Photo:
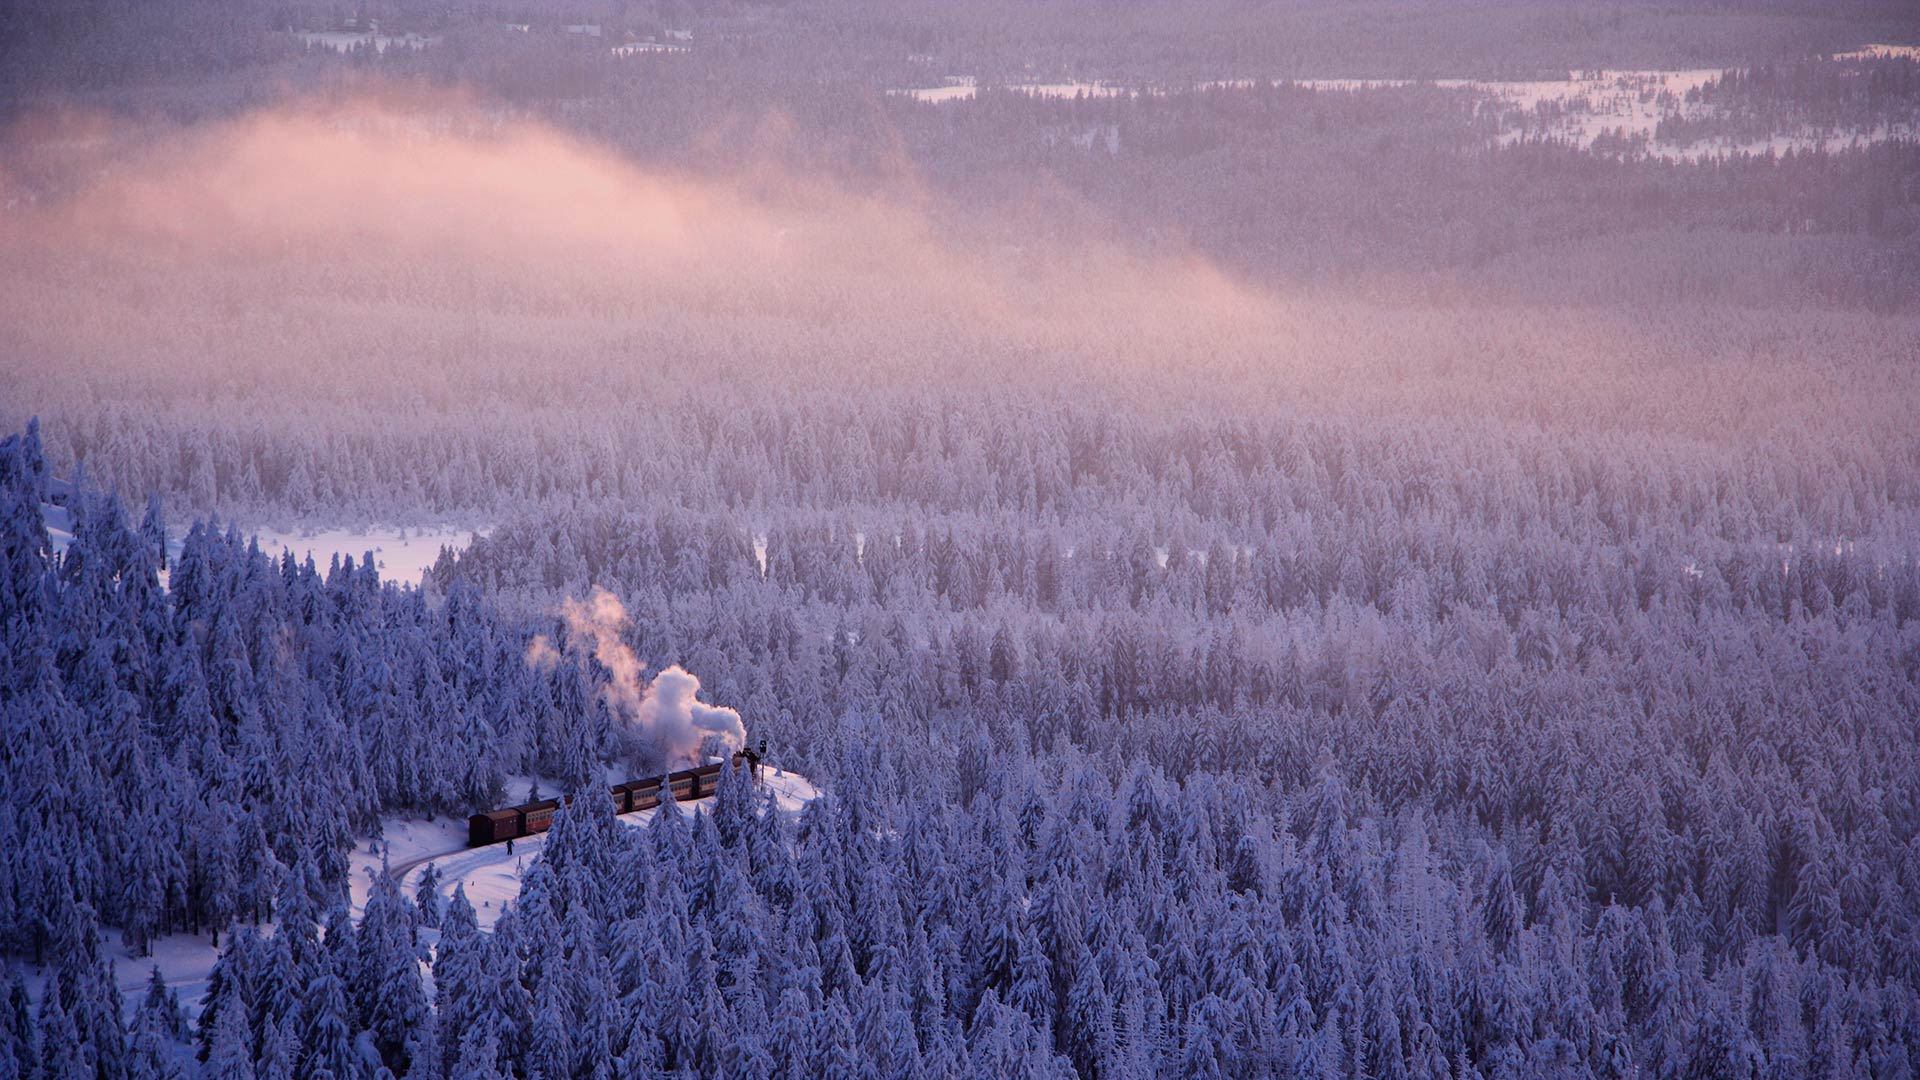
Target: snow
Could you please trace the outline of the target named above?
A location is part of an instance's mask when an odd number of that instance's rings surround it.
[[[1711,114],[1711,105],[1686,100],[1689,93],[1726,74],[1724,69],[1701,68],[1673,70],[1604,70],[1568,73],[1565,79],[1518,81],[1452,79],[1338,78],[1280,80],[1284,84],[1323,93],[1357,93],[1425,86],[1470,92],[1501,115],[1501,129],[1492,141],[1501,146],[1526,138],[1551,137],[1588,149],[1609,135],[1638,143],[1651,155],[1670,160],[1698,160],[1743,153],[1759,154],[1818,149],[1835,150],[1917,135],[1914,125],[1901,123],[1839,131],[1805,130],[1775,134],[1771,139],[1739,142],[1720,138],[1683,144],[1655,142],[1658,123],[1669,117],[1697,118]],[[1107,97],[1164,91],[1095,82],[1013,85],[1005,89],[1046,97]],[[978,81],[971,76],[948,76],[942,86],[894,91],[900,95],[935,104],[972,99],[979,91]],[[1841,60],[1920,58],[1920,46],[1875,45],[1834,56]],[[1243,89],[1263,85],[1265,80],[1225,79],[1199,83],[1199,89]]]
[[[293,35],[309,45],[320,45],[338,52],[345,53],[360,45],[371,44],[376,51],[383,52],[391,46],[399,46],[411,49],[422,48],[440,41],[438,37],[409,33],[398,35],[390,35],[373,32],[331,31],[312,31],[308,32],[297,32]]]
[[[518,893],[522,875],[544,848],[545,835],[516,841],[511,856],[503,843],[475,849],[466,848],[467,827],[465,819],[446,817],[431,819],[383,818],[380,838],[362,838],[350,856],[350,911],[356,920],[363,917],[374,879],[385,863],[400,874],[403,895],[412,900],[419,878],[430,862],[441,867],[443,896],[450,897],[456,885],[464,883],[482,929],[490,929]],[[191,1017],[196,1015],[219,951],[209,934],[177,934],[155,939],[150,957],[134,957],[114,935],[102,941],[102,953],[114,964],[116,984],[131,1006],[144,993],[156,965]],[[795,815],[821,793],[804,775],[768,767],[763,768],[761,785],[774,793],[778,811]],[[23,979],[35,1003],[46,980],[43,970],[23,965]],[[631,827],[643,827],[659,812],[656,808],[618,816],[618,820]],[[711,806],[709,799],[677,804],[680,812],[689,817]],[[522,777],[507,788],[517,796],[529,788],[531,779]],[[609,767],[609,782],[629,779],[624,769]],[[422,929],[423,940],[433,944],[438,934]],[[272,933],[273,923],[264,923],[259,932]]]
[[[45,523],[48,537],[54,554],[63,554],[73,539],[74,522],[71,510],[65,507],[43,502],[40,507]]]
[[[1590,146],[1602,135],[1611,132],[1631,138],[1642,137],[1650,140],[1660,120],[1672,114],[1691,115],[1685,106],[1685,95],[1724,74],[1716,68],[1669,71],[1604,71],[1585,73],[1570,72],[1566,80],[1487,82],[1464,80],[1436,80],[1433,85],[1446,89],[1462,89],[1484,95],[1488,99],[1539,117],[1541,107],[1563,110],[1547,122],[1545,130],[1531,130],[1529,134],[1546,134],[1570,139],[1580,146]],[[1501,142],[1512,141],[1522,136],[1520,128],[1502,131]]]
[[[56,556],[63,555],[74,539],[75,522],[71,508],[43,502],[40,506],[52,552]],[[179,556],[182,545],[180,539],[169,536],[167,541],[168,565],[172,566]],[[170,570],[164,569],[157,572],[157,580],[163,590],[169,586]]]
[[[1920,61],[1920,45],[1868,44],[1856,50],[1834,54],[1834,60],[1903,59]]]
[[[382,578],[417,586],[444,546],[459,550],[491,531],[492,525],[471,528],[438,524],[425,526],[376,525],[360,529],[318,529],[296,530],[260,529],[254,532],[262,552],[275,557],[288,550],[301,560],[310,555],[323,573],[335,558],[353,558],[357,564],[371,550]],[[62,554],[73,539],[74,517],[68,507],[42,503],[41,508],[54,554]],[[170,559],[178,557],[182,545],[176,537],[168,541]],[[168,574],[162,571],[159,577],[164,588]]]
[[[311,555],[323,573],[335,557],[352,557],[357,563],[371,550],[383,579],[418,585],[427,569],[436,561],[442,546],[463,549],[475,538],[491,532],[491,525],[474,528],[438,524],[425,526],[374,525],[361,529],[326,528],[303,530],[260,529],[255,532],[261,551],[276,556],[284,550],[292,552],[298,560]]]
[[[1038,97],[1061,98],[1074,98],[1082,95],[1093,98],[1126,96],[1136,92],[1127,87],[1101,82],[1074,82],[1035,84],[1009,84],[1002,89]],[[937,103],[971,99],[978,95],[979,88],[978,81],[970,76],[947,77],[942,86],[910,89],[895,92],[924,102]]]
[[[1415,81],[1404,79],[1307,79],[1294,81],[1293,85],[1321,92],[1347,93],[1373,90],[1401,88],[1416,85]],[[1250,80],[1235,80],[1240,85],[1252,85]]]
[[[662,53],[676,53],[689,51],[689,47],[683,44],[659,42],[634,42],[611,47],[611,53],[616,56],[625,56]]]
[[[943,80],[943,86],[911,89],[896,92],[920,101],[936,104],[955,100],[969,100],[977,94],[977,81],[971,77],[949,76]]]
[[[115,983],[131,1007],[145,993],[153,968],[158,967],[168,986],[175,991],[190,1017],[197,1014],[199,1001],[205,994],[209,977],[218,953],[209,934],[178,934],[156,939],[152,944],[152,956],[135,957],[127,950],[113,931],[104,927],[101,954],[113,964]],[[46,980],[46,972],[33,966],[22,964],[22,978],[31,1001],[37,1003]]]
[[[1835,150],[1915,135],[1912,124],[1887,124],[1835,131],[1800,130],[1778,133],[1765,140],[1707,139],[1683,144],[1655,141],[1659,123],[1669,117],[1696,119],[1713,115],[1712,105],[1688,99],[1688,95],[1727,73],[1717,68],[1668,71],[1634,70],[1570,73],[1566,80],[1519,82],[1479,82],[1464,80],[1436,80],[1435,87],[1470,90],[1527,115],[1520,127],[1506,127],[1496,140],[1505,145],[1526,136],[1563,138],[1581,147],[1592,147],[1601,137],[1610,135],[1641,143],[1647,154],[1668,160],[1698,160],[1738,154],[1783,154],[1789,151]]]
[[[516,840],[510,854],[505,843],[467,849],[465,821],[387,821],[385,843],[393,844],[387,861],[399,875],[403,893],[411,898],[428,864],[436,865],[442,875],[440,892],[450,899],[456,887],[463,885],[482,929],[490,929],[506,907],[518,894],[522,875],[544,849],[545,834]],[[796,814],[820,793],[804,776],[770,767],[764,767],[760,784],[773,792],[779,812]],[[381,856],[362,843],[353,856],[353,909],[357,918],[362,912],[373,881],[371,874],[379,872]],[[618,815],[620,823],[639,828],[652,821],[659,807]],[[709,806],[705,799],[676,805],[680,813],[689,817]],[[509,791],[523,791],[524,787],[509,786]]]

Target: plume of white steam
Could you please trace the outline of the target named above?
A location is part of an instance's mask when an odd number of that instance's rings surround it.
[[[611,675],[600,695],[611,713],[631,728],[649,748],[668,759],[696,759],[708,740],[717,738],[731,752],[745,747],[745,729],[737,710],[698,702],[700,679],[677,665],[667,667],[643,688],[640,679],[644,667],[622,638],[630,619],[617,596],[597,586],[585,601],[568,598],[560,609],[574,642],[591,642],[592,655]],[[558,664],[560,653],[545,635],[539,635],[528,646],[524,661],[535,670],[548,671]]]
[[[551,671],[559,662],[560,654],[546,635],[536,635],[526,648],[525,661],[528,667],[541,672]]]
[[[593,655],[610,674],[610,680],[600,694],[612,714],[630,723],[637,714],[643,695],[639,680],[643,666],[622,638],[629,622],[628,615],[618,597],[603,588],[596,587],[585,602],[569,598],[562,603],[561,614],[575,640],[592,642]]]
[[[716,737],[732,752],[745,748],[746,736],[743,723],[737,711],[731,708],[707,705],[696,700],[701,685],[698,678],[674,664],[657,674],[646,691],[638,710],[639,724],[643,731],[649,731],[663,745],[684,756],[693,756],[708,739]]]

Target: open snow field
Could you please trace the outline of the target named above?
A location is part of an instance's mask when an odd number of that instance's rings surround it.
[[[323,572],[336,559],[353,558],[357,565],[370,551],[383,579],[419,586],[426,570],[436,561],[443,546],[459,550],[492,530],[492,525],[470,528],[444,524],[421,526],[377,525],[354,529],[260,529],[252,531],[262,552],[275,557],[288,550],[302,561],[310,555]],[[54,553],[63,553],[73,538],[74,519],[70,508],[44,503],[41,508]],[[168,543],[170,558],[179,556],[180,540],[173,536]],[[163,570],[161,579],[164,586],[167,575]]]
[[[371,551],[382,578],[417,586],[444,546],[459,549],[490,531],[491,527],[467,528],[449,525],[413,526],[374,525],[361,529],[320,529],[290,530],[260,529],[255,532],[262,551],[276,556],[286,550],[303,560],[310,555],[323,572],[335,558],[353,558],[357,564]]]

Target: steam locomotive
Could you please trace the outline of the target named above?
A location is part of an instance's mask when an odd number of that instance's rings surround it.
[[[615,785],[609,789],[617,814],[654,808],[661,804],[663,789],[669,791],[677,802],[687,802],[711,796],[715,793],[723,763],[716,761],[702,766]],[[563,803],[562,799],[545,799],[475,814],[469,818],[468,848],[479,847],[542,833],[551,827],[554,816]],[[745,765],[756,782],[760,777],[762,753],[746,749],[732,754],[730,763],[735,769]]]

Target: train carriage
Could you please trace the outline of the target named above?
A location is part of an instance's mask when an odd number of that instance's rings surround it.
[[[548,799],[523,805],[520,809],[524,812],[524,824],[523,835],[530,835],[548,830],[561,804],[559,799]]]
[[[503,809],[472,815],[469,822],[469,847],[483,846],[513,838],[523,834],[521,810],[517,807]]]
[[[677,802],[686,802],[714,796],[723,763],[716,761],[706,765],[615,785],[608,789],[616,813],[627,813],[652,809],[659,806],[669,791]],[[468,847],[479,847],[537,834],[549,829],[562,801],[557,799],[546,799],[472,815],[469,820]],[[759,779],[761,754],[749,750],[734,754],[730,760],[735,769],[747,765],[755,781]]]
[[[654,808],[659,805],[661,798],[661,785],[657,777],[649,780],[633,781],[621,786],[627,792],[628,812],[635,812]]]

